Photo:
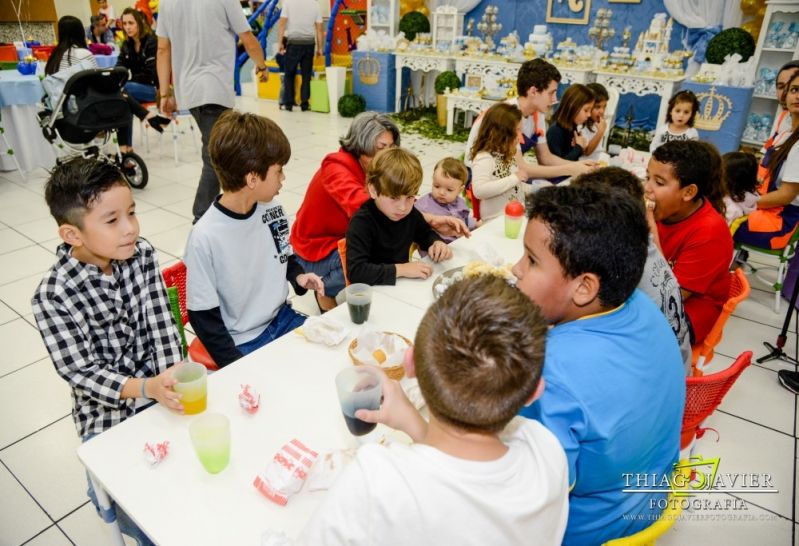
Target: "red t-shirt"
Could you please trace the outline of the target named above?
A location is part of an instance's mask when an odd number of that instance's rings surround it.
[[[730,278],[729,269],[733,251],[733,243],[729,229],[722,215],[713,208],[706,198],[701,208],[686,219],[673,224],[658,223],[658,232],[663,254],[671,266],[681,288],[693,293],[683,304],[692,326],[696,344],[704,340],[721,312],[722,307],[729,297]]]
[[[338,240],[344,238],[351,218],[354,214],[369,197],[365,183],[365,174],[358,159],[342,149],[326,156],[309,184],[304,198],[291,229],[290,242],[295,253],[306,261],[315,262],[323,259],[336,249]]]

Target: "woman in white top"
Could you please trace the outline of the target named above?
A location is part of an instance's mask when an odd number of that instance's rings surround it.
[[[521,184],[524,180],[519,178],[519,172],[515,170],[514,156],[517,148],[521,119],[521,112],[517,106],[505,103],[499,103],[491,107],[484,115],[478,134],[470,151],[472,176],[471,183],[471,190],[474,197],[479,200],[479,208],[475,207],[475,217],[484,220],[489,220],[503,213],[505,205],[508,201],[515,198],[523,202],[523,195]]]

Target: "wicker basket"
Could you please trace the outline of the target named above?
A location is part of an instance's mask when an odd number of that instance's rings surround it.
[[[401,380],[404,376],[404,368],[402,364],[390,367],[380,366],[380,367],[386,374],[390,378],[396,380]],[[355,356],[355,350],[357,347],[357,338],[354,338],[348,348],[348,352],[353,364],[357,366],[366,365]],[[391,332],[380,332],[384,334],[396,335],[406,342],[411,347],[414,344],[407,338],[399,334]]]

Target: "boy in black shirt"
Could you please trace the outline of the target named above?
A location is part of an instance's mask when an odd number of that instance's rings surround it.
[[[383,152],[371,162],[367,176],[367,188],[371,198],[363,204],[351,219],[346,235],[347,251],[347,278],[352,283],[395,285],[398,277],[418,278],[427,279],[433,271],[429,264],[421,262],[409,262],[409,254],[412,243],[416,243],[421,249],[427,249],[430,258],[436,263],[452,258],[452,251],[430,227],[420,212],[413,207],[422,181],[423,171],[420,162],[412,153],[400,148],[393,148]]]

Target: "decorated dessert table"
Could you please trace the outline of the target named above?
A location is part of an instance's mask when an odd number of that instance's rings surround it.
[[[402,85],[402,68],[408,68],[412,71],[418,71],[423,73],[440,72],[454,69],[454,62],[451,57],[432,53],[407,51],[405,52],[395,52],[396,87],[395,110],[397,112],[401,111]],[[427,87],[432,87],[432,79],[430,82],[420,86],[420,96],[424,97],[425,92]]]

